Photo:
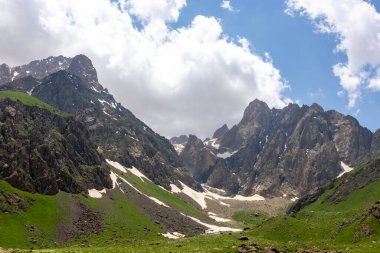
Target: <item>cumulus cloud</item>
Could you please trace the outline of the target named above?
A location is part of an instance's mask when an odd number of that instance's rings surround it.
[[[214,17],[196,16],[188,26],[172,29],[170,25],[178,20],[182,8],[186,6],[186,0],[121,0],[117,1],[101,0],[71,0],[61,1],[39,0],[0,0],[0,48],[0,60],[12,65],[16,65],[53,55],[73,56],[80,53],[88,54],[98,71],[100,82],[112,92],[119,101],[155,130],[167,137],[184,133],[194,133],[202,137],[209,136],[218,127],[225,123],[232,124],[237,123],[248,103],[255,98],[266,101],[270,106],[283,107],[286,101],[282,94],[288,86],[270,60],[265,59],[251,51],[249,41],[243,38],[230,38],[225,34],[219,20]]]
[[[310,0],[287,0],[287,8],[286,13],[294,14],[294,12],[298,12],[307,17],[314,23],[317,31],[321,33],[336,34],[338,39],[338,44],[335,51],[343,53],[347,56],[347,61],[336,64],[333,68],[333,73],[340,78],[340,83],[343,89],[348,95],[349,101],[348,105],[351,109],[361,97],[363,88],[367,88],[375,90],[380,90],[380,15],[371,3],[363,0],[322,0],[318,1]]]
[[[232,6],[230,1],[228,0],[223,0],[221,3],[220,7],[231,12],[238,12],[241,11],[237,9]]]

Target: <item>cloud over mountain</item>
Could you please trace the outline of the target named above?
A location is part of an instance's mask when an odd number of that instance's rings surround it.
[[[186,0],[132,0],[128,1],[90,0],[75,1],[21,0],[10,1],[0,0],[0,31],[1,61],[13,65],[25,63],[32,60],[60,54],[71,56],[81,53],[88,55],[93,61],[99,73],[100,82],[114,93],[117,99],[160,133],[167,136],[191,132],[203,137],[211,134],[216,127],[225,123],[236,123],[246,105],[255,98],[266,101],[270,106],[281,107],[285,105],[283,92],[287,87],[279,72],[270,61],[263,58],[251,50],[250,43],[246,38],[232,38],[225,34],[220,21],[216,17],[196,16],[188,26],[173,28],[186,4]]]

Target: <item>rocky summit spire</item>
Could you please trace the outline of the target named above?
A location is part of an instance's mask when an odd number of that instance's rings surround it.
[[[68,72],[77,76],[81,78],[83,82],[87,85],[88,88],[94,87],[95,88],[100,88],[100,86],[98,82],[97,73],[97,72],[93,65],[91,60],[86,56],[82,54],[80,54],[71,59],[71,63],[68,69],[67,70]]]

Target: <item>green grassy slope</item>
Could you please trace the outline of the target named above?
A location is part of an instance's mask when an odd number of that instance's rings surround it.
[[[364,187],[356,189],[341,201],[337,202],[328,201],[328,197],[335,194],[345,184],[350,183],[350,177],[360,170],[366,169],[371,165],[374,170],[373,161],[380,159],[377,157],[354,170],[348,175],[337,180],[332,189],[328,190],[315,202],[304,208],[296,214],[291,216],[283,215],[269,219],[264,222],[258,222],[249,218],[249,216],[240,214],[237,216],[243,219],[245,223],[251,225],[254,229],[247,235],[255,237],[254,241],[265,241],[271,245],[275,245],[281,249],[286,249],[293,250],[301,248],[339,249],[351,252],[380,252],[380,220],[368,213],[368,209],[372,207],[376,201],[380,201],[380,180],[375,180]]]
[[[62,112],[38,99],[23,92],[13,91],[0,91],[0,100],[9,99],[13,100],[14,101],[19,101],[24,104],[28,106],[33,106],[48,110],[52,112],[61,116],[65,117],[69,116],[69,115],[63,112]]]
[[[70,208],[67,208],[75,201],[79,201],[86,204],[92,209],[100,212],[104,220],[104,231],[99,234],[73,240],[66,242],[61,246],[76,246],[86,244],[86,245],[101,246],[108,244],[129,244],[137,242],[163,240],[156,234],[164,232],[145,215],[135,208],[121,192],[117,190],[112,190],[107,193],[113,198],[93,199],[83,195],[76,195],[63,193],[53,196],[27,193],[14,188],[4,181],[0,181],[0,192],[14,193],[23,198],[30,200],[30,204],[26,211],[22,210],[16,210],[9,212],[0,212],[0,247],[7,248],[44,248],[57,247],[55,235],[56,228],[60,222],[68,220]],[[31,243],[34,239],[37,243]],[[29,231],[32,226],[33,231]]]
[[[113,190],[107,190],[107,196],[99,199],[91,198],[85,195],[79,195],[69,194],[61,192],[54,196],[48,196],[37,194],[31,194],[14,188],[4,181],[0,181],[0,193],[14,193],[23,198],[31,201],[26,211],[20,210],[13,210],[10,212],[0,212],[0,247],[6,248],[53,248],[58,246],[66,248],[75,249],[79,247],[88,246],[92,248],[100,247],[107,245],[122,249],[126,244],[129,248],[143,248],[147,249],[158,243],[161,245],[168,243],[167,247],[172,247],[171,241],[158,234],[165,232],[160,228],[147,216],[139,210],[128,200],[128,196],[122,192],[117,188]],[[101,233],[88,236],[67,241],[62,244],[56,239],[56,230],[59,224],[68,222],[70,214],[70,207],[73,203],[78,201],[85,204],[93,210],[100,212],[104,221],[104,229]],[[122,173],[115,170],[121,176],[141,191],[148,195],[156,198],[170,206],[190,215],[197,217],[208,217],[205,213],[191,206],[172,194],[149,181],[143,181],[139,178],[131,173]],[[34,231],[29,231],[32,226]],[[215,242],[209,242],[212,244],[218,244]],[[37,242],[33,244],[33,239]]]
[[[123,173],[116,169],[112,170],[125,179],[129,182],[135,187],[142,192],[149,196],[154,197],[163,202],[171,207],[176,208],[189,215],[200,217],[209,217],[205,213],[193,207],[171,193],[159,187],[155,184],[150,181],[146,180],[142,180],[138,177],[131,173]]]

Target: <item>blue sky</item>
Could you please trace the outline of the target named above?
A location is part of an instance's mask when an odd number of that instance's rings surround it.
[[[285,13],[286,7],[285,2],[277,0],[232,0],[230,5],[239,11],[231,12],[220,7],[220,1],[210,0],[190,0],[182,11],[179,21],[174,27],[187,26],[196,15],[214,16],[220,19],[225,34],[231,37],[243,36],[251,42],[251,49],[263,57],[265,51],[270,54],[274,66],[280,70],[282,77],[288,81],[291,88],[285,92],[285,95],[300,103],[309,105],[315,102],[323,106],[325,110],[334,109],[342,113],[351,115],[356,117],[362,125],[374,131],[380,127],[379,111],[380,105],[380,92],[369,90],[364,90],[362,97],[354,108],[348,108],[347,96],[338,96],[337,93],[342,89],[339,84],[339,78],[333,75],[332,66],[347,59],[346,54],[333,52],[337,44],[337,36],[333,34],[325,34],[317,33],[311,22],[305,17],[298,15],[291,17]],[[378,11],[380,7],[380,1],[371,1]]]

